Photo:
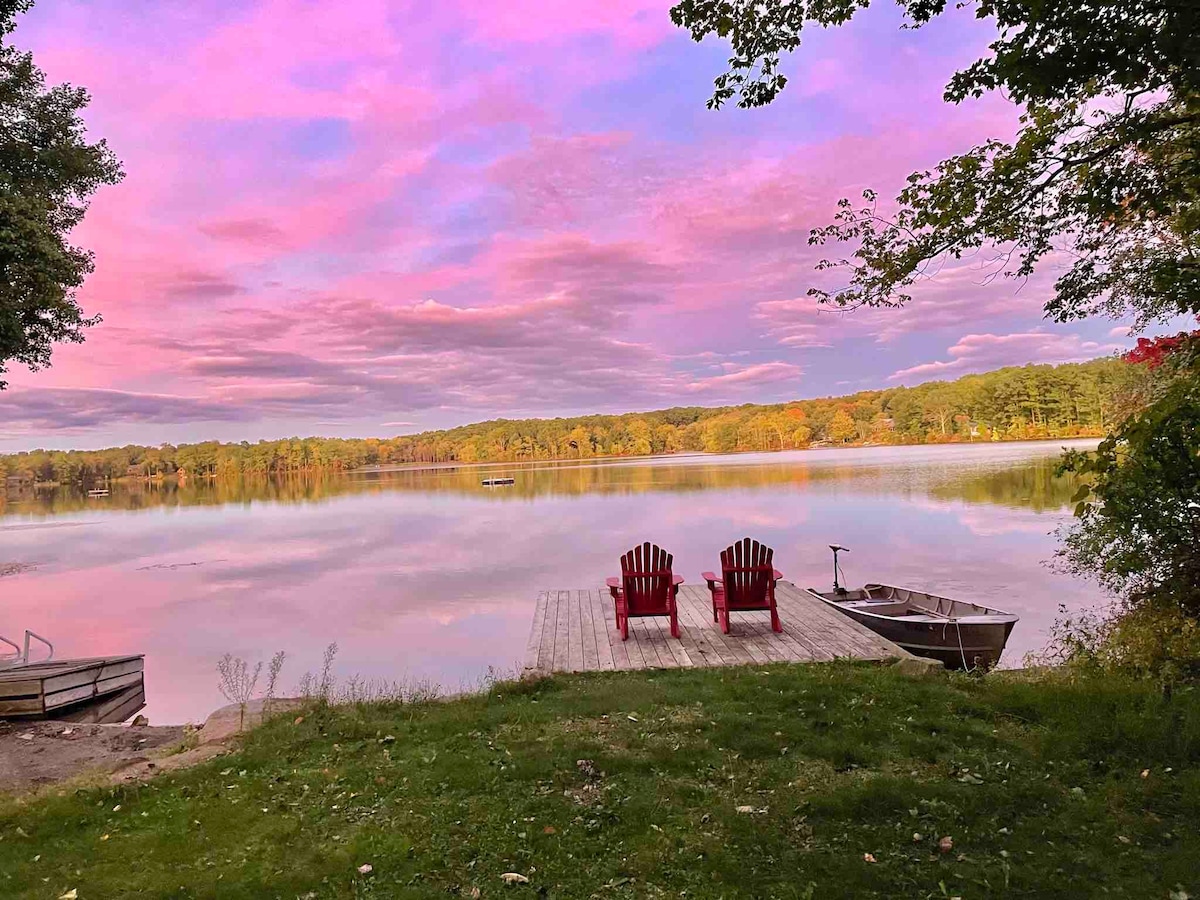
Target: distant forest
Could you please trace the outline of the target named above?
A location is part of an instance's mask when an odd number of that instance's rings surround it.
[[[29,483],[85,484],[121,477],[220,477],[426,463],[550,460],[702,451],[719,453],[807,448],[811,446],[909,444],[1061,438],[1104,434],[1120,417],[1122,405],[1142,379],[1142,367],[1109,358],[1078,364],[1013,366],[956,380],[779,404],[726,407],[680,407],[650,412],[549,419],[496,420],[449,429],[383,439],[291,438],[271,441],[123,447],[92,451],[34,451],[0,456],[0,468],[11,486]]]

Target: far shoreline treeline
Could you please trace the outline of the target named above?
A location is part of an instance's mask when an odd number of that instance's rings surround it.
[[[678,407],[656,411],[546,419],[498,420],[398,437],[350,439],[313,437],[234,443],[208,442],[152,447],[133,445],[90,451],[37,450],[0,456],[0,472],[6,476],[9,488],[31,484],[86,484],[119,478],[220,477],[311,471],[345,471],[370,466],[440,463],[509,462],[671,454],[679,452],[727,452],[780,450],[827,446],[949,443],[1102,436],[1116,423],[1123,401],[1142,377],[1141,368],[1112,357],[1084,363],[1011,367],[958,379],[777,404],[724,407]]]

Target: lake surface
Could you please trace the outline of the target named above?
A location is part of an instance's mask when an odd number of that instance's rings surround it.
[[[675,554],[675,571],[695,584],[729,543],[747,534],[773,546],[784,577],[803,587],[830,583],[830,542],[851,547],[843,562],[848,582],[881,581],[930,590],[1020,614],[1004,662],[1016,666],[1026,651],[1040,647],[1061,603],[1074,609],[1101,601],[1097,588],[1049,570],[1057,527],[1068,519],[1072,484],[1052,475],[1061,442],[881,448],[488,467],[450,467],[241,482],[119,485],[104,499],[58,491],[9,500],[0,510],[0,564],[31,566],[0,579],[0,634],[16,639],[26,627],[53,639],[59,657],[145,652],[149,717],[155,723],[198,721],[224,702],[217,689],[216,660],[226,651],[255,662],[286,650],[280,694],[294,691],[304,672],[319,670],[324,646],[337,641],[339,677],[433,680],[450,690],[475,683],[492,667],[512,671],[521,663],[537,593],[540,589],[594,587],[619,570],[618,556],[635,543],[651,539]],[[501,474],[516,477],[512,487],[484,488],[480,478]]]

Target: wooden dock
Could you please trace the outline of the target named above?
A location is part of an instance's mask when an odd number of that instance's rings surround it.
[[[59,660],[0,668],[0,718],[51,719],[95,723],[121,722],[145,706],[142,655]]]
[[[628,641],[622,641],[616,628],[614,604],[606,588],[541,592],[538,597],[525,658],[526,672],[567,672],[825,661],[841,658],[880,660],[910,657],[906,651],[804,593],[791,583],[780,581],[776,590],[777,606],[784,630],[779,634],[771,631],[768,612],[732,613],[730,634],[723,634],[712,618],[711,596],[705,586],[684,585],[679,589],[678,604],[681,639],[671,638],[666,617],[631,618]]]

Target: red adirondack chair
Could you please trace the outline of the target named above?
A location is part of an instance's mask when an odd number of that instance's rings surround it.
[[[722,632],[729,633],[729,613],[739,611],[769,610],[772,630],[779,633],[782,629],[776,607],[775,584],[783,575],[773,567],[773,550],[747,537],[729,547],[720,554],[722,570],[720,576],[710,572],[702,573],[712,594],[714,622],[719,622]]]
[[[685,579],[672,573],[673,556],[657,546],[647,542],[634,548],[621,557],[622,576],[609,578],[605,581],[616,604],[616,623],[624,641],[628,639],[628,621],[630,617],[668,616],[670,620],[670,632],[673,637],[679,638],[676,598],[678,587]]]

